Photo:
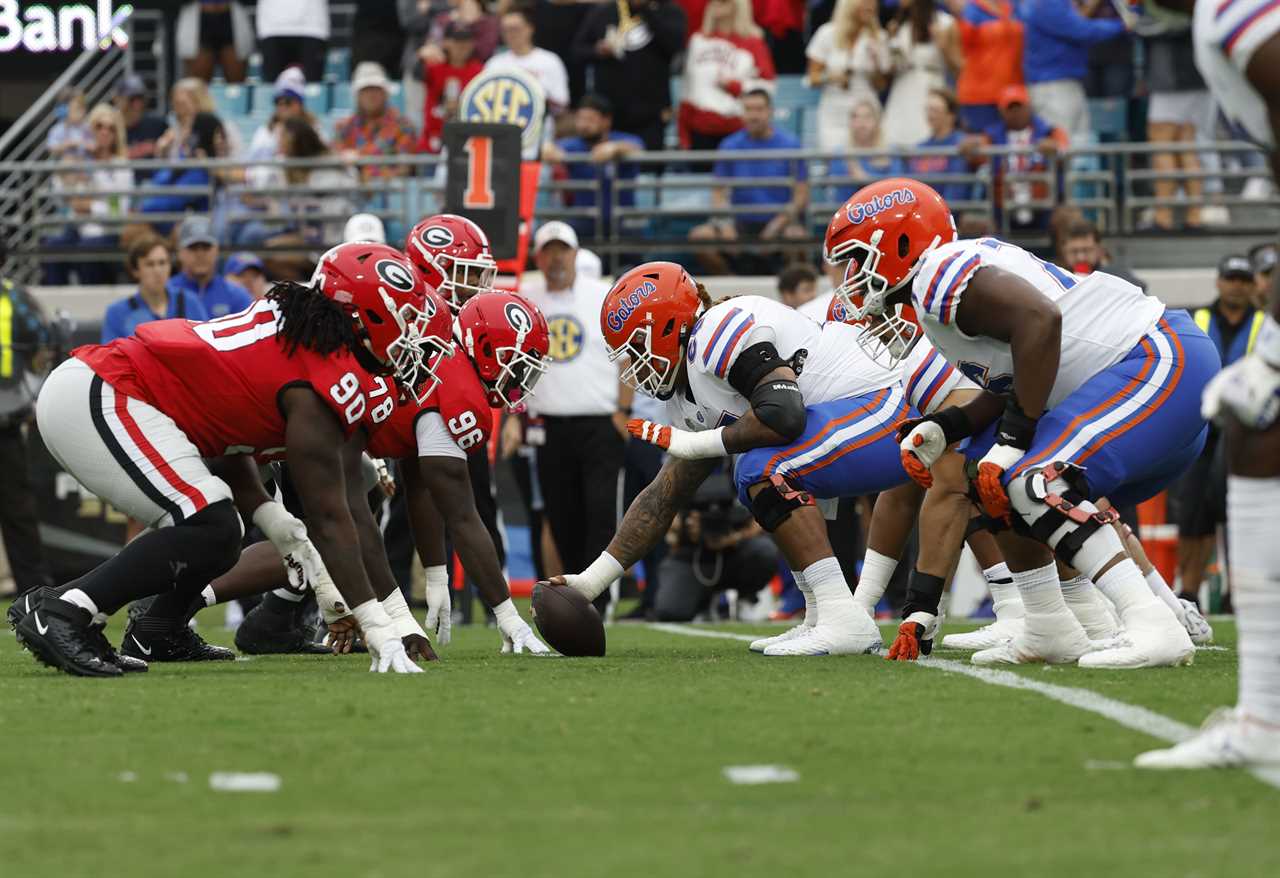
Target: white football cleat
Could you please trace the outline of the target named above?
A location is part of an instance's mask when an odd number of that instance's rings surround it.
[[[815,627],[803,622],[780,634],[755,640],[749,644],[749,651],[762,654],[768,647],[798,637]]]
[[[767,656],[809,656],[878,653],[883,651],[883,642],[878,625],[863,612],[857,609],[838,614],[830,613],[824,609],[819,623],[792,638],[766,647],[763,654]]]
[[[1222,708],[1212,714],[1196,735],[1168,749],[1149,751],[1136,756],[1135,767],[1153,769],[1178,769],[1223,768],[1246,766],[1280,766],[1280,727],[1255,721],[1243,715],[1239,708],[1231,709]]]
[[[1105,641],[1116,637],[1119,632],[1119,627],[1107,604],[1094,598],[1099,592],[1091,588],[1085,600],[1077,601],[1066,600],[1067,606],[1079,622],[1090,639],[1096,641]]]
[[[1132,610],[1124,617],[1125,627],[1116,645],[1082,656],[1079,661],[1079,667],[1101,669],[1128,669],[1146,667],[1174,666],[1191,664],[1194,658],[1195,647],[1186,631],[1168,607],[1153,600],[1151,603]]]
[[[1062,609],[1050,614],[1028,617],[1023,632],[1007,642],[975,653],[970,659],[973,664],[983,666],[1032,663],[1065,664],[1073,663],[1099,646],[1091,640],[1070,610]]]
[[[1197,645],[1206,645],[1212,643],[1214,634],[1211,626],[1201,613],[1197,605],[1187,599],[1178,599],[1184,610],[1182,622],[1193,643]]]
[[[997,619],[998,620],[971,632],[947,634],[940,644],[943,649],[968,650],[983,650],[1006,643],[1024,631],[1025,623],[1024,617]]]

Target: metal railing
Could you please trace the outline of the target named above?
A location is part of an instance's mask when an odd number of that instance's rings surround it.
[[[146,223],[163,232],[191,211],[212,213],[225,246],[265,253],[315,253],[338,241],[332,239],[351,213],[365,210],[381,216],[392,238],[401,235],[422,217],[443,208],[443,158],[432,154],[296,161],[186,160],[181,168],[206,173],[207,180],[165,187],[143,182],[128,190],[53,185],[55,177],[89,174],[102,166],[91,162],[0,162],[0,179],[17,181],[0,194],[0,211],[23,222],[12,253],[15,279],[33,281],[41,261],[119,261],[117,249],[67,244],[59,230],[95,223],[112,235],[131,224]],[[1242,143],[1192,144],[1115,144],[1075,148],[1049,158],[1038,171],[1015,171],[1035,150],[989,147],[976,152],[971,172],[923,172],[913,176],[943,190],[963,186],[967,197],[951,198],[952,210],[1009,239],[1045,242],[1047,216],[1058,204],[1072,204],[1086,211],[1109,235],[1140,234],[1147,211],[1189,206],[1187,200],[1154,188],[1213,188],[1196,202],[1230,207],[1239,214],[1225,233],[1273,232],[1280,221],[1280,199],[1258,201],[1242,197],[1243,180],[1267,173],[1254,163],[1259,149]],[[760,239],[744,233],[735,241],[689,241],[692,227],[709,219],[731,220],[771,211],[768,205],[732,202],[732,193],[796,185],[794,177],[721,177],[687,170],[721,160],[787,160],[805,163],[811,193],[798,220],[803,235],[768,246],[811,256],[833,211],[867,178],[830,173],[836,157],[853,167],[858,159],[893,155],[906,161],[955,156],[954,151],[936,150],[859,152],[836,156],[815,150],[781,151],[636,153],[620,164],[594,165],[588,156],[569,156],[564,164],[595,169],[597,178],[555,178],[546,167],[538,199],[537,220],[563,219],[578,226],[583,243],[608,258],[658,251],[692,252],[707,249],[741,252],[760,249]],[[1150,157],[1169,152],[1217,154],[1220,166],[1212,170],[1155,170]],[[346,179],[323,186],[284,183],[287,169],[328,170],[336,168],[345,168]],[[69,210],[75,199],[127,199],[130,209],[106,215],[75,215]],[[141,177],[175,165],[174,160],[156,159],[120,164]],[[149,196],[168,196],[183,202],[178,210],[147,210]],[[368,168],[407,169],[398,176],[364,176]],[[716,203],[716,190],[729,192],[730,203]],[[296,234],[287,243],[277,240],[288,231]]]

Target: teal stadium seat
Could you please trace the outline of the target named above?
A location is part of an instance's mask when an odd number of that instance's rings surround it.
[[[225,119],[238,117],[248,112],[250,107],[251,87],[245,85],[220,83],[210,83],[209,89],[218,115]]]
[[[332,48],[327,51],[324,78],[331,81],[349,81],[351,73],[350,68],[350,50],[346,48]]]
[[[1089,100],[1088,107],[1090,118],[1090,125],[1099,143],[1122,142],[1128,139],[1128,126],[1127,103],[1125,98],[1095,98]]]
[[[328,83],[308,83],[304,88],[304,106],[313,116],[322,117],[328,112],[330,105],[330,87]]]

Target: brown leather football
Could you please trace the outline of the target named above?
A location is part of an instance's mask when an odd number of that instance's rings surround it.
[[[566,657],[605,656],[606,638],[602,619],[593,604],[574,588],[539,583],[534,586],[532,598],[533,618],[539,632],[548,645]]]

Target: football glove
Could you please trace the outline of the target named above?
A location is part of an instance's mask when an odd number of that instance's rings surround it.
[[[633,419],[627,422],[628,432],[634,437],[664,449],[674,457],[682,459],[698,459],[719,458],[727,455],[722,437],[723,428],[705,431],[690,431],[658,424],[649,420]]]
[[[1256,354],[1251,354],[1224,368],[1210,382],[1203,393],[1201,413],[1206,420],[1220,420],[1225,413],[1233,415],[1245,426],[1254,430],[1264,430],[1274,423],[1280,414],[1280,370],[1272,367]]]
[[[1008,523],[1010,514],[1010,501],[1002,480],[1005,472],[1016,465],[1026,453],[1034,439],[1037,421],[1022,411],[1016,400],[1010,396],[996,431],[996,442],[979,461],[977,469],[976,488],[984,512],[992,518]]]
[[[520,616],[512,601],[509,599],[494,608],[495,619],[502,636],[501,654],[520,654],[526,651],[535,655],[552,655],[551,651],[534,633],[529,625]]]
[[[900,626],[897,635],[888,652],[885,660],[896,661],[915,661],[922,655],[927,655],[931,653],[934,640],[941,626],[941,616],[921,611],[917,611],[909,615]]]
[[[426,633],[414,617],[401,592],[398,588],[381,601],[410,658],[421,658],[427,661],[439,660],[432,647]]]
[[[310,563],[307,550],[311,547],[304,523],[287,511],[283,505],[275,501],[269,501],[260,505],[253,513],[252,520],[279,552],[287,573],[289,590],[304,593],[310,584],[314,573],[314,564]]]
[[[932,487],[933,480],[930,470],[950,445],[972,434],[972,425],[966,412],[962,408],[951,406],[921,418],[907,420],[899,425],[897,435],[903,467],[915,482],[925,488]]]
[[[372,599],[355,608],[353,613],[363,633],[371,658],[370,672],[385,673],[389,671],[402,674],[424,672],[408,656],[393,621],[379,601]]]
[[[435,637],[437,643],[442,646],[449,645],[451,638],[452,608],[447,569],[446,565],[430,566],[425,570],[427,611],[425,622],[426,627]]]

